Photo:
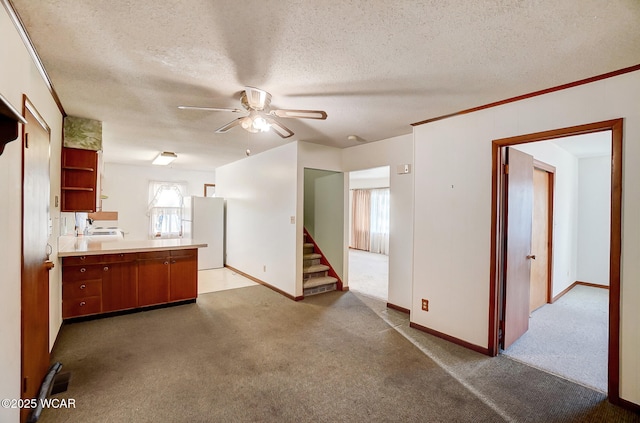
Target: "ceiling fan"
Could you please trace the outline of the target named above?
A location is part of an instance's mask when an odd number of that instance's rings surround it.
[[[215,133],[225,133],[236,126],[240,125],[244,129],[252,133],[265,132],[271,129],[282,138],[288,138],[295,133],[273,118],[300,118],[325,120],[327,116],[326,112],[318,110],[306,110],[270,109],[271,94],[263,90],[252,87],[245,87],[240,99],[242,105],[245,110],[240,109],[192,106],[178,106],[179,109],[188,110],[220,111],[238,113],[243,113],[248,112],[248,115],[238,118],[217,129]]]

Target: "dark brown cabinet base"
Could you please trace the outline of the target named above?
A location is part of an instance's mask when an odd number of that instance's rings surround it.
[[[62,273],[63,302],[62,306],[64,319],[114,312],[189,300],[194,300],[197,296],[197,248],[184,250],[157,251],[134,253],[109,254],[63,258]]]

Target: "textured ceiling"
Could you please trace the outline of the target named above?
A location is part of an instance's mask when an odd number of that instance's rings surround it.
[[[147,165],[159,150],[176,151],[175,168],[210,169],[244,157],[246,147],[255,153],[298,139],[345,148],[358,143],[346,139],[351,133],[371,142],[411,132],[411,123],[640,64],[640,0],[522,0],[335,1],[105,0],[11,0],[36,48],[67,114],[103,121],[104,161]],[[240,90],[249,85],[270,91],[274,108],[326,110],[327,121],[282,119],[296,134],[285,141],[273,133],[250,134],[238,127],[223,135],[213,131],[238,116],[232,113],[177,110],[179,104],[238,108]]]

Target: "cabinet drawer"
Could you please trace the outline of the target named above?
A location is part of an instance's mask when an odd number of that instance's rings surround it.
[[[148,252],[143,252],[137,253],[137,258],[140,260],[156,259],[163,258],[167,258],[167,260],[170,256],[170,251],[150,251]]]
[[[196,257],[197,255],[197,249],[183,249],[181,250],[172,250],[171,253],[171,257]]]
[[[80,316],[101,313],[101,296],[93,296],[84,298],[64,300],[62,306],[63,318],[75,317]]]
[[[63,257],[63,266],[71,265],[70,266],[76,265],[80,265],[100,263],[104,260],[102,255],[90,255],[86,256]]]
[[[85,280],[70,282],[64,282],[62,290],[63,300],[72,299],[78,299],[87,297],[100,296],[102,289],[102,279],[95,279],[93,280]]]
[[[86,266],[64,266],[62,278],[63,282],[69,282],[86,280],[101,279],[104,265],[88,265]]]
[[[128,262],[135,261],[137,257],[137,253],[119,253],[115,254],[108,254],[103,256],[103,262],[107,263],[122,262]]]

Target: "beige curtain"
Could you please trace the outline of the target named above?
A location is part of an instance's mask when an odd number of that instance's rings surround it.
[[[371,194],[369,190],[355,189],[352,193],[351,240],[351,248],[369,251],[370,246],[370,202]]]

